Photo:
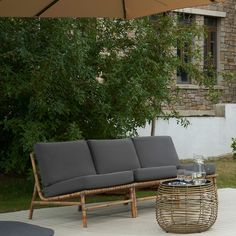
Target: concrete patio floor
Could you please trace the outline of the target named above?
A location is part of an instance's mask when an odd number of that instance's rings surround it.
[[[29,223],[50,228],[55,230],[55,236],[108,236],[112,235],[117,236],[126,235],[135,236],[133,235],[152,236],[162,236],[167,235],[158,225],[155,218],[155,203],[152,201],[139,203],[138,217],[134,219],[130,217],[130,213],[127,209],[127,206],[110,207],[89,212],[88,217],[88,228],[82,228],[81,217],[81,213],[77,211],[77,207],[62,207],[38,209],[35,210],[33,220],[28,220],[28,211],[21,211],[17,212],[0,214],[0,220],[7,220],[20,221]],[[236,189],[218,189],[219,201],[218,219],[211,229],[200,234],[203,236],[233,236],[236,232]],[[197,235],[195,234],[187,234],[190,235]],[[175,235],[170,233],[168,235]]]

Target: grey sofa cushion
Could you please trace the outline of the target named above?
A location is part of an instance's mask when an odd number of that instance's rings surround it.
[[[95,167],[98,173],[102,174],[123,171],[131,170],[139,168],[140,166],[137,155],[132,142],[131,139],[115,139],[113,140],[89,140],[88,143],[91,150],[94,161]]]
[[[125,172],[120,172],[105,174],[101,174],[85,176],[78,177],[68,180],[53,184],[53,185],[44,188],[43,191],[45,196],[48,197],[56,196],[66,194],[77,192],[84,190],[88,190],[92,189],[103,188],[132,183],[134,180],[132,171],[123,171]]]
[[[13,221],[0,221],[0,236],[52,236],[54,235],[54,231],[50,229],[34,225],[21,222]]]
[[[169,178],[176,177],[177,173],[177,169],[176,166],[163,166],[159,167],[154,167],[142,168],[135,170],[134,171],[134,177],[135,181],[140,182],[138,181],[142,181],[159,180]]]
[[[35,144],[34,149],[38,163],[43,186],[48,186],[57,182],[63,181],[69,179],[85,175],[92,175],[96,173],[92,158],[86,141],[72,141],[68,142],[43,143]]]
[[[178,166],[180,164],[178,156],[175,147],[171,138],[172,137],[166,136],[152,136],[150,137],[137,137],[132,139],[139,159],[142,168],[151,167],[165,166],[172,165]]]
[[[205,166],[205,170],[207,175],[211,175],[216,173],[216,169],[214,164],[212,163],[205,163],[204,168]],[[194,165],[192,164],[182,164],[177,167],[179,169],[183,169],[187,170],[194,171]]]

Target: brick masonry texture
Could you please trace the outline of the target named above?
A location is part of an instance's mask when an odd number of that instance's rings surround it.
[[[218,103],[236,103],[236,0],[225,0],[225,2],[221,4],[215,4],[205,7],[198,7],[199,9],[203,9],[217,11],[226,12],[226,18],[220,18],[220,23],[218,28],[219,38],[219,42],[220,54],[219,56],[221,72],[231,72],[235,74],[234,79],[230,83],[225,81],[218,81],[219,89],[221,95]],[[181,101],[177,104],[175,108],[179,110],[213,110],[213,106],[214,104],[205,98],[207,91],[206,89],[199,89],[183,86],[180,85],[180,93]]]

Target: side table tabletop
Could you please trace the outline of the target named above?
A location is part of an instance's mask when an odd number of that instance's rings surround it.
[[[218,207],[218,202],[217,191],[216,187],[213,182],[209,180],[204,184],[199,185],[189,184],[182,184],[176,180],[170,181],[165,181],[160,184],[158,189],[156,205],[156,218],[158,223],[163,230],[167,232],[178,233],[191,233],[202,232],[208,230],[215,222],[217,217]]]

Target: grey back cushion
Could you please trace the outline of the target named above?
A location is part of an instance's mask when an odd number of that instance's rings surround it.
[[[166,166],[170,165],[179,166],[180,164],[178,156],[175,147],[171,138],[172,137],[166,136],[153,136],[149,137],[136,137],[132,139],[140,162],[142,168],[151,167]]]
[[[133,144],[131,140],[132,139],[115,139],[113,140],[89,140],[88,142],[93,158],[96,170],[100,174],[101,174],[124,171],[136,169],[141,167],[140,166],[139,161]]]
[[[34,146],[34,149],[38,163],[41,177],[43,186],[48,186],[55,183],[76,177],[87,175],[91,175],[96,173],[92,158],[86,141],[80,140],[82,141],[57,142],[53,143],[39,143]]]

